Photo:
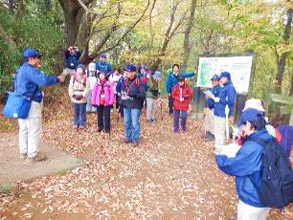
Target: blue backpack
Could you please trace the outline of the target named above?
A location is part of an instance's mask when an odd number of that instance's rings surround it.
[[[265,147],[263,154],[262,176],[261,181],[259,189],[253,181],[252,182],[258,190],[260,200],[265,206],[275,208],[283,208],[293,202],[293,171],[289,159],[285,155],[280,146],[275,139],[269,141],[265,141],[260,138],[251,138],[250,140],[258,143]]]

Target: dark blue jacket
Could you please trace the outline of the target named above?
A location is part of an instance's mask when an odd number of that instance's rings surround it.
[[[130,99],[123,100],[122,98],[121,103],[125,108],[134,108],[141,109],[143,106],[143,101],[145,98],[145,84],[141,82],[137,76],[130,80],[129,79],[125,79],[123,83],[121,88],[121,92],[126,92]]]
[[[211,89],[211,91],[215,97],[219,97],[219,94],[222,88],[220,85],[218,85],[214,87]],[[213,109],[214,108],[214,104],[215,104],[214,100],[210,98],[208,98],[207,101],[207,105],[209,109]]]
[[[234,158],[229,158],[224,155],[216,155],[216,162],[220,170],[231,176],[235,176],[236,189],[239,199],[243,202],[249,205],[256,207],[265,207],[260,201],[258,194],[258,190],[260,186],[261,177],[262,173],[261,169],[263,162],[263,155],[264,147],[258,143],[249,140],[245,141],[240,149]],[[249,136],[249,138],[258,137],[263,139],[267,141],[273,138],[267,131],[266,129],[264,129],[255,132]]]
[[[27,63],[24,63],[18,70],[14,80],[15,93],[18,95],[24,96],[28,98],[31,98],[32,100],[40,103],[41,102],[43,97],[40,87],[54,85],[58,83],[59,81],[57,77],[58,76],[48,76],[43,73],[36,68]]]
[[[76,68],[79,64],[79,59],[81,55],[81,52],[79,51],[75,51],[77,52],[73,55],[72,56],[68,50],[65,51],[66,64],[66,68],[72,69],[76,69]]]
[[[228,115],[229,117],[233,115],[233,111],[236,99],[236,91],[231,81],[230,81],[224,85],[219,94],[219,98],[220,98],[219,102],[216,102],[215,104],[214,115],[220,117],[225,117],[225,107],[227,104],[230,110],[230,111]]]
[[[189,78],[195,76],[195,73],[193,72],[189,72],[183,73],[181,72],[177,75],[176,75],[172,72],[168,74],[167,79],[165,82],[165,84],[166,90],[168,94],[171,94],[172,89],[178,84],[178,77]]]
[[[113,73],[113,69],[111,65],[107,62],[104,62],[100,60],[99,60],[95,62],[96,68],[96,70],[102,71],[108,74],[108,76]]]

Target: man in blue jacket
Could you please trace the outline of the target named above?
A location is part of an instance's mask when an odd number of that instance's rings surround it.
[[[99,56],[99,60],[95,62],[96,68],[96,70],[104,72],[108,74],[108,76],[113,73],[113,69],[111,65],[107,62],[107,55],[104,53]]]
[[[19,126],[19,141],[20,155],[21,159],[26,159],[30,162],[42,161],[46,159],[46,156],[40,153],[39,152],[41,125],[42,102],[43,100],[43,93],[40,89],[41,87],[53,85],[57,84],[59,82],[64,82],[65,77],[64,75],[56,76],[48,76],[41,72],[40,72],[39,68],[41,67],[41,58],[42,56],[39,51],[31,48],[23,50],[23,57],[24,63],[20,67],[17,72],[14,80],[15,92],[17,94],[28,98],[32,101],[31,106],[29,113],[28,118],[18,120]]]
[[[126,73],[126,77],[121,88],[121,103],[123,107],[124,114],[123,115],[124,120],[125,138],[124,143],[133,143],[133,146],[137,146],[140,136],[140,120],[141,110],[143,106],[143,102],[142,102],[145,98],[145,86],[137,76],[136,73],[136,67],[132,64],[127,64],[124,69]]]
[[[222,72],[220,76],[220,84],[223,86],[219,94],[219,97],[215,97],[214,99],[215,103],[214,114],[215,118],[214,119],[214,125],[215,145],[217,149],[217,146],[225,145],[225,140],[226,122],[225,118],[227,113],[229,118],[233,116],[234,107],[236,98],[236,91],[231,80],[231,76],[229,72]]]
[[[174,101],[172,97],[171,96],[172,89],[178,84],[178,79],[180,76],[184,78],[189,78],[195,76],[195,72],[189,72],[183,73],[181,72],[179,64],[174,64],[172,67],[172,72],[169,73],[165,82],[166,92],[167,90],[168,96],[169,114],[173,114],[173,103]]]
[[[79,60],[81,55],[81,53],[78,48],[79,47],[74,46],[70,46],[65,52],[64,54],[65,56],[65,63],[66,73],[74,73],[76,69],[79,64]]]
[[[207,107],[205,111],[205,131],[204,138],[210,140],[214,139],[214,109],[215,103],[213,98],[211,97],[207,97],[206,102]],[[210,90],[212,93],[214,97],[218,97],[221,90],[222,89],[219,83],[219,81],[220,77],[216,74],[215,73],[211,79],[212,85],[213,86]]]
[[[262,170],[264,146],[251,140],[253,138],[260,138],[265,141],[269,141],[273,138],[267,131],[265,128],[266,122],[263,113],[255,109],[249,108],[243,112],[240,119],[241,121],[243,131],[247,137],[244,141],[242,146],[235,157],[229,158],[225,155],[216,155],[216,162],[220,170],[231,176],[235,176],[236,189],[239,199],[237,215],[237,220],[258,219],[265,220],[269,212],[269,208],[264,206],[260,201],[258,193],[262,176]]]

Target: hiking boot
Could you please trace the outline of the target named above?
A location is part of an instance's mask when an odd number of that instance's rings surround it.
[[[97,131],[100,132],[104,129],[102,128],[98,128]]]
[[[85,126],[80,126],[79,129],[83,130],[84,128],[85,130]]]
[[[27,159],[27,153],[20,153],[20,159]]]
[[[38,162],[43,161],[47,159],[47,156],[40,153],[37,153],[37,155],[33,157],[27,157],[27,162]]]

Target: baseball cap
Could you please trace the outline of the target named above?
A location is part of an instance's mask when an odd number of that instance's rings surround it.
[[[242,124],[248,122],[246,121],[250,122],[258,120],[260,118],[264,118],[263,112],[260,111],[256,109],[250,108],[249,108],[244,111],[243,111],[241,115],[240,120]]]
[[[227,77],[230,81],[231,77],[231,76],[229,72],[222,72],[220,76],[220,80],[222,77]]]
[[[216,74],[214,74],[211,79],[212,80],[219,80],[221,78]]]
[[[38,57],[38,58],[42,57],[42,55],[38,50],[31,48],[27,48],[26,50],[25,48],[22,55],[23,59],[27,59],[31,57]]]
[[[126,64],[124,68],[125,71],[130,72],[136,72],[136,67],[132,64]]]

